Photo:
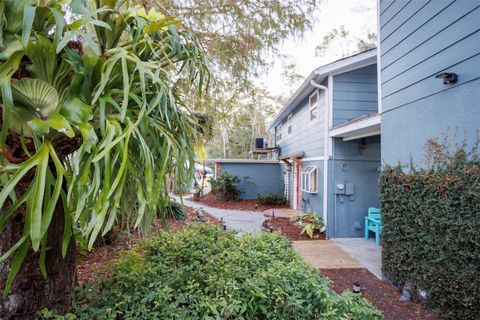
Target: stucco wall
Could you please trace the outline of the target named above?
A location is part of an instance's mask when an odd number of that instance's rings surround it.
[[[229,172],[230,174],[238,176],[241,180],[240,187],[245,192],[241,195],[241,199],[256,199],[259,193],[270,192],[283,194],[284,187],[283,178],[283,172],[279,163],[237,163],[232,162],[228,163],[221,163],[221,172]]]
[[[480,10],[478,1],[390,1],[382,0],[380,4],[380,21],[382,101],[382,158],[385,163],[392,165],[409,163],[411,158],[416,165],[423,165],[425,157],[425,143],[430,138],[440,138],[446,134],[454,143],[466,138],[470,144],[476,139],[476,132],[480,127]],[[458,75],[458,83],[446,85],[434,76],[443,72],[452,72]]]
[[[364,217],[367,213],[368,207],[378,207],[378,172],[381,165],[380,158],[380,136],[367,137],[363,142],[361,139],[345,142],[341,139],[335,137],[333,157],[329,162],[329,172],[328,195],[329,199],[328,206],[328,218],[327,235],[330,237],[362,237],[364,230]],[[354,192],[353,196],[338,194],[336,192],[338,182],[346,186],[347,182],[353,184]],[[364,148],[360,149],[363,144]]]

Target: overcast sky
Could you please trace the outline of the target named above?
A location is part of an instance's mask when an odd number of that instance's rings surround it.
[[[291,61],[297,64],[297,72],[305,77],[309,75],[312,70],[327,63],[341,58],[341,48],[333,46],[324,56],[320,57],[315,57],[315,47],[322,42],[322,37],[333,29],[344,25],[346,30],[350,32],[350,38],[355,39],[365,38],[368,32],[377,30],[376,22],[377,18],[376,5],[376,0],[323,0],[317,14],[317,20],[312,30],[304,34],[304,38],[296,40],[292,39],[287,39],[279,51],[287,54],[292,57]],[[268,73],[261,75],[260,79],[269,90],[275,94],[279,94],[295,90],[297,85],[286,84],[281,76],[283,64],[279,58]],[[350,44],[350,50],[357,43],[354,39]]]

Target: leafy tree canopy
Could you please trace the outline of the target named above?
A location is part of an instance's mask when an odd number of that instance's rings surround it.
[[[208,148],[210,157],[251,157],[252,136],[256,134],[268,135],[265,128],[269,119],[268,115],[273,115],[281,104],[263,88],[259,86],[257,76],[268,70],[274,59],[285,59],[284,54],[278,50],[281,43],[288,37],[301,37],[305,31],[313,26],[315,12],[318,8],[320,0],[155,0],[146,0],[143,2],[166,14],[182,17],[185,26],[197,35],[211,62],[212,78],[209,95],[200,98],[190,96],[185,98],[198,111],[210,116],[214,121],[213,141]],[[252,110],[252,99],[255,99],[255,106]],[[255,98],[246,98],[247,95],[255,95]]]

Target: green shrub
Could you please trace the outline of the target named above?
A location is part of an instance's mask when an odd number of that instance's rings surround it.
[[[475,152],[468,154],[462,148],[457,152],[450,154],[437,144],[437,151],[431,158],[434,162],[428,169],[404,171],[400,168],[386,167],[380,177],[380,193],[383,225],[382,244],[383,271],[393,283],[401,287],[407,284],[412,287],[414,293],[421,290],[426,292],[428,304],[440,310],[443,317],[449,319],[477,319],[480,314],[480,161]]]
[[[216,196],[220,197],[225,200],[230,201],[234,200],[238,200],[243,191],[239,188],[240,178],[227,172],[222,172],[220,176],[216,179],[210,178],[209,182],[211,186],[211,192]]]
[[[280,194],[272,193],[268,192],[266,193],[262,193],[258,194],[257,199],[259,203],[266,204],[285,204],[288,202],[286,197],[284,195]]]
[[[301,229],[301,234],[306,233],[311,239],[316,231],[320,232],[325,226],[325,223],[322,217],[314,212],[309,212],[305,213],[296,214],[291,220],[296,222],[296,223]]]
[[[187,218],[187,214],[185,209],[183,205],[179,203],[174,201],[170,201],[168,205],[165,209],[166,214],[166,218],[170,218],[176,220],[184,220]]]
[[[328,281],[320,277],[319,272],[305,263],[286,238],[274,233],[237,237],[232,233],[208,224],[194,224],[188,228],[175,233],[169,232],[160,234],[157,238],[147,243],[141,252],[128,254],[115,265],[111,278],[100,281],[82,291],[77,297],[77,307],[73,312],[78,319],[331,319],[381,319],[381,313],[373,308],[370,303],[359,296],[348,292],[338,297],[328,286]]]

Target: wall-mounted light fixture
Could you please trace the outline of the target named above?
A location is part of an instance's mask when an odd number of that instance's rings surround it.
[[[458,78],[457,74],[444,72],[445,73],[441,73],[435,76],[437,78],[442,78],[443,80],[443,84],[453,84],[457,82]]]

